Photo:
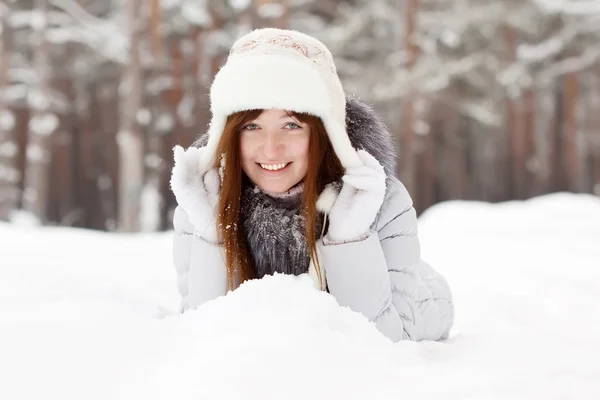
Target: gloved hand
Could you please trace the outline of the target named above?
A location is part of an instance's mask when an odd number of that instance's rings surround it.
[[[219,243],[219,237],[216,227],[217,206],[221,182],[218,168],[212,168],[207,171],[202,171],[200,167],[200,161],[204,148],[191,147],[186,150],[179,146],[174,146],[174,164],[171,177],[171,188],[179,205],[186,213],[190,222],[194,228],[194,234],[208,242],[215,244]]]
[[[383,203],[386,190],[386,177],[384,169],[378,161],[366,151],[360,149],[357,154],[365,166],[360,167],[348,168],[343,177],[343,186],[331,208],[329,219],[330,223],[328,232],[325,238],[327,242],[342,243],[360,240],[366,237]]]

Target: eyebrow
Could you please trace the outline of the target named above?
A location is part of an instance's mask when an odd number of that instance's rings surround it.
[[[280,119],[281,120],[289,118],[300,123],[302,123],[302,121],[301,121],[296,117],[292,115],[284,114],[286,115],[281,116]]]
[[[293,120],[299,123],[304,123],[297,118],[297,117],[284,114],[278,119],[281,120],[288,119],[288,118]],[[261,117],[257,117],[257,118],[251,121],[248,122],[250,123],[257,123],[257,122],[260,118]]]

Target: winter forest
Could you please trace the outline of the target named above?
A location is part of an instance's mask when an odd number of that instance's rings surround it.
[[[459,199],[498,202],[560,191],[600,193],[600,0],[56,0],[4,0],[0,2],[0,221],[24,214],[43,224],[128,232],[170,230],[174,200],[168,186],[174,144],[188,146],[205,129],[210,118],[208,88],[235,38],[254,28],[268,26],[297,29],[318,37],[332,50],[346,91],[368,101],[384,116],[399,154],[398,173],[412,195],[418,212],[444,200]]]
[[[0,0],[0,399],[120,400],[342,399],[437,400],[600,399],[598,356],[600,352],[600,181],[600,0]],[[280,226],[296,220],[265,207],[240,246],[216,246],[196,225],[183,226],[170,185],[175,145],[190,146],[211,122],[209,88],[236,39],[260,26],[294,29],[319,38],[331,51],[345,91],[371,105],[385,122],[397,151],[397,175],[409,191],[415,210],[404,195],[379,207],[378,233],[340,225],[357,234],[319,248],[327,290],[317,290],[309,273],[276,273],[247,281],[226,293],[227,257],[252,244],[254,253],[284,266],[298,260],[308,236]],[[356,199],[338,202],[355,210],[338,216],[337,221],[361,222],[368,213],[369,193],[356,185]],[[439,340],[425,335],[426,326],[453,319],[450,332]],[[395,194],[380,173],[379,195]],[[329,213],[327,236],[334,230],[335,213]],[[384,330],[411,340],[392,341]],[[228,210],[236,200],[233,195],[223,204]],[[261,220],[279,228],[269,232]],[[182,165],[198,166],[197,158]]]

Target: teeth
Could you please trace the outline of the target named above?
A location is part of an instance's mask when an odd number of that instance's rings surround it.
[[[279,170],[283,168],[287,165],[287,163],[283,163],[281,164],[260,164],[263,169],[271,170],[274,171]]]

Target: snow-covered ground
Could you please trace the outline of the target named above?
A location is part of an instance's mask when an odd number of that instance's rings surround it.
[[[430,209],[420,220],[423,256],[448,278],[455,295],[456,323],[449,341],[392,344],[361,316],[337,306],[332,296],[314,291],[308,279],[281,275],[247,283],[238,290],[184,315],[177,314],[179,299],[170,258],[171,233],[130,235],[110,234],[62,228],[33,228],[22,225],[0,224],[0,399],[312,399],[583,399],[600,399],[600,198],[586,195],[554,194],[527,201],[494,205],[470,202],[448,202]]]

